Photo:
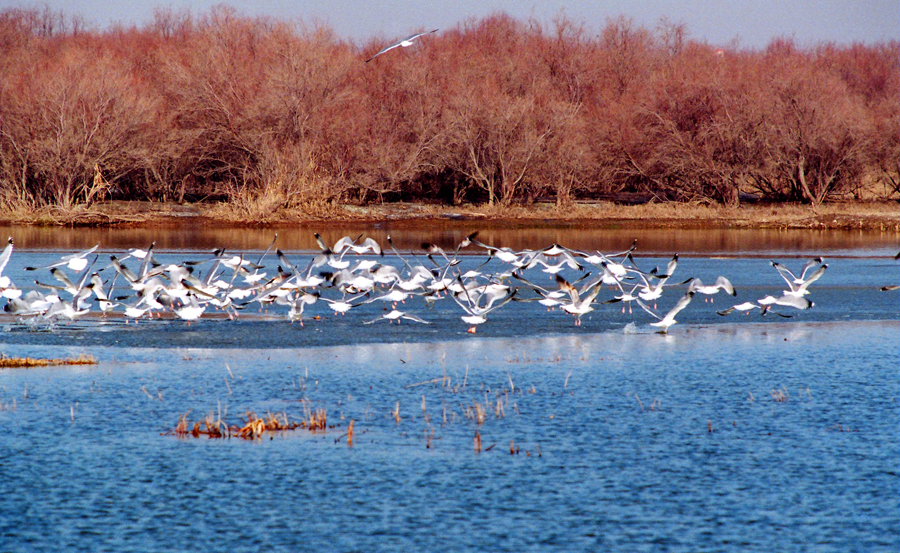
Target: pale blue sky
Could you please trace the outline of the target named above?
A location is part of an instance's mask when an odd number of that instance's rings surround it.
[[[373,38],[388,40],[403,37],[415,31],[436,28],[451,28],[470,18],[479,18],[497,11],[503,11],[519,19],[531,18],[547,23],[561,13],[595,31],[601,29],[608,18],[624,15],[640,25],[653,29],[664,16],[673,22],[686,24],[690,38],[722,46],[736,43],[742,48],[764,48],[773,37],[791,37],[802,47],[824,42],[846,44],[854,42],[870,43],[900,38],[900,4],[895,0],[733,0],[648,0],[644,1],[608,0],[543,0],[539,2],[496,0],[317,0],[234,0],[223,2],[216,0],[48,0],[37,2],[14,0],[0,0],[0,8],[45,6],[82,16],[86,21],[102,28],[114,22],[141,25],[151,20],[155,7],[169,7],[178,10],[187,9],[195,15],[206,13],[212,5],[227,4],[246,16],[264,15],[284,20],[326,23],[340,36],[361,43]]]

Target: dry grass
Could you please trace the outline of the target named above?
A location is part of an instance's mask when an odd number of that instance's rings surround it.
[[[24,358],[18,357],[8,357],[4,355],[0,356],[0,368],[27,368],[48,366],[71,365],[94,365],[99,362],[92,356],[83,354],[73,358],[59,359]]]
[[[242,198],[229,203],[203,204],[164,204],[144,202],[114,202],[95,204],[89,207],[31,209],[22,204],[3,218],[17,224],[88,226],[125,225],[130,227],[155,226],[162,224],[218,226],[259,225],[321,221],[354,222],[457,220],[510,221],[546,223],[588,221],[603,225],[636,224],[646,228],[708,228],[858,229],[900,232],[900,208],[896,202],[848,202],[824,204],[815,209],[804,204],[747,204],[735,207],[697,203],[651,203],[639,205],[621,205],[610,202],[576,203],[561,208],[549,203],[507,207],[470,205],[452,206],[399,203],[362,206],[342,205],[329,201],[308,201],[289,205],[280,192],[272,197],[263,196]]]
[[[451,209],[445,208],[442,217],[446,218],[449,213],[461,218],[555,221],[601,221],[605,223],[637,222],[646,227],[706,227],[819,229],[826,228],[873,229],[900,232],[900,209],[896,202],[852,202],[824,204],[815,209],[808,205],[798,204],[747,204],[737,207],[700,203],[650,203],[639,205],[621,205],[610,202],[577,203],[561,208],[553,204],[537,204],[528,207],[516,206],[486,210],[473,205]]]

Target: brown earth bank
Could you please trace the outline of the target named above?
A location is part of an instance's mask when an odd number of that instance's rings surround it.
[[[331,204],[313,213],[283,211],[251,216],[227,204],[189,204],[115,201],[75,207],[67,210],[48,208],[33,212],[8,213],[1,221],[10,224],[58,226],[177,227],[188,225],[239,227],[261,227],[322,221],[351,223],[408,222],[412,225],[425,224],[431,220],[467,220],[517,224],[546,224],[584,221],[594,226],[632,226],[636,228],[711,228],[856,229],[900,232],[900,204],[896,202],[844,202],[823,204],[815,208],[808,205],[779,203],[767,204],[746,204],[734,207],[697,203],[651,203],[639,205],[622,205],[611,202],[571,203],[562,207],[552,203],[536,203],[529,206],[468,205],[446,206],[416,203],[390,203],[362,206]]]

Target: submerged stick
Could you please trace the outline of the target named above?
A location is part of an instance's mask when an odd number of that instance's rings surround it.
[[[423,385],[434,384],[440,382],[446,382],[449,378],[449,376],[445,376],[441,377],[438,377],[430,380],[409,384],[404,387],[406,389]]]

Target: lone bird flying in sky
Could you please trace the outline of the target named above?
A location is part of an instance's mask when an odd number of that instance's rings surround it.
[[[371,61],[375,58],[397,47],[408,47],[414,44],[414,43],[418,38],[428,34],[434,33],[438,31],[438,28],[433,30],[419,33],[412,35],[407,38],[386,47],[381,50],[364,62],[367,63]]]

